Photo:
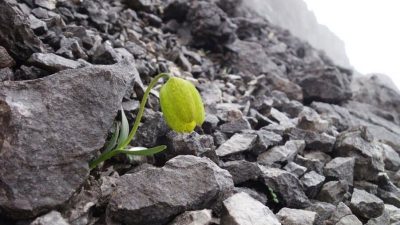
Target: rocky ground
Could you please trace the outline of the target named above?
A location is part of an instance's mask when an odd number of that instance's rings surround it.
[[[121,224],[144,225],[352,225],[364,224],[373,225],[400,224],[400,93],[379,76],[352,76],[352,71],[336,66],[324,54],[282,29],[271,24],[240,4],[240,0],[208,0],[198,1],[176,0],[97,0],[93,1],[61,0],[0,0],[0,148],[0,225],[114,225]],[[207,111],[206,122],[192,134],[175,133],[167,127],[159,110],[157,87],[152,93],[141,127],[132,145],[150,147],[165,143],[169,149],[152,157],[136,157],[131,159],[121,156],[109,161],[99,168],[89,172],[88,162],[98,156],[106,141],[121,104],[130,121],[134,120],[140,100],[151,78],[161,72],[168,72],[192,81],[201,92]]]

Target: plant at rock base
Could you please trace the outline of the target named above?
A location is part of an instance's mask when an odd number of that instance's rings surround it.
[[[141,102],[140,107],[132,129],[129,133],[129,125],[123,110],[121,108],[121,121],[116,123],[116,127],[115,131],[102,154],[89,165],[90,169],[96,168],[100,163],[111,158],[117,154],[138,155],[153,155],[166,149],[166,145],[163,145],[151,148],[137,147],[130,147],[129,145],[135,135],[140,123],[150,91],[155,85],[159,79],[164,78],[169,79],[162,87],[160,91],[160,103],[164,118],[169,127],[173,130],[179,132],[192,132],[196,126],[201,126],[205,118],[205,113],[203,103],[200,95],[193,84],[183,79],[171,76],[165,73],[163,73],[156,76],[151,82],[145,92]]]

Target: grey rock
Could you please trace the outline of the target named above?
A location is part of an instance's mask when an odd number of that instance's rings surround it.
[[[400,207],[400,188],[396,187],[391,181],[386,173],[380,173],[378,177],[378,191],[377,196],[381,199],[387,204],[389,204],[393,205],[397,207]]]
[[[288,207],[299,208],[305,208],[309,206],[310,202],[303,190],[300,181],[294,175],[283,170],[278,169],[274,168],[267,168],[263,166],[260,166],[262,173],[262,178],[265,184],[269,187],[275,192],[280,194],[285,203]]]
[[[306,143],[307,149],[319,150],[327,153],[332,152],[336,139],[332,136],[325,133],[321,133],[313,131],[300,129],[298,128],[291,128],[286,131],[286,134],[290,139],[295,140],[304,140]]]
[[[127,2],[128,6],[136,10],[142,10],[148,12],[152,12],[156,10],[161,4],[162,3],[158,0],[133,0]]]
[[[336,204],[342,201],[346,198],[346,194],[348,193],[349,187],[346,181],[331,181],[326,183],[325,183],[322,188],[317,197],[318,200],[334,204]]]
[[[73,38],[69,38],[63,37],[60,41],[60,47],[56,52],[56,54],[70,59],[81,59],[88,60],[88,56],[83,47],[83,41],[85,37],[83,34],[79,34],[79,36],[82,36],[82,40],[75,37]],[[67,28],[67,30],[73,30],[70,32],[74,32],[75,31],[71,28]],[[85,33],[85,30],[81,32]],[[85,44],[86,47],[89,44]],[[94,43],[89,43],[92,44]]]
[[[175,218],[169,225],[209,225],[212,221],[212,214],[211,210],[207,209],[202,209],[204,210],[192,211],[188,211],[183,213]]]
[[[376,196],[365,191],[364,190],[354,189],[351,200],[350,205],[350,207],[354,213],[356,215],[362,218],[366,218],[368,219],[375,218],[381,216],[384,210],[384,202]]]
[[[322,225],[329,219],[336,209],[336,206],[332,204],[323,202],[317,202],[312,202],[312,205],[305,209],[317,213],[317,218],[315,222],[315,225]]]
[[[262,192],[254,189],[243,187],[235,187],[234,189],[234,193],[240,193],[242,192],[246,193],[256,200],[260,202],[265,205],[269,202],[268,201],[267,193]]]
[[[394,205],[385,204],[385,211],[387,211],[389,215],[390,219],[390,223],[392,224],[395,223],[400,222],[400,208],[393,206]]]
[[[343,180],[347,181],[350,186],[353,186],[354,167],[355,163],[355,159],[351,157],[336,157],[325,165],[324,171],[324,175],[329,178],[332,178],[338,180]]]
[[[297,225],[314,225],[315,222],[317,218],[317,213],[311,211],[298,209],[284,208],[283,208],[276,214],[282,224],[283,225],[292,225],[296,224]]]
[[[122,57],[114,50],[109,41],[107,41],[100,45],[94,50],[92,57],[92,62],[95,64],[106,64],[104,65],[113,64],[119,62],[122,60]]]
[[[329,155],[323,152],[316,150],[306,150],[303,154],[304,157],[310,159],[315,159],[320,161],[324,163],[325,164],[331,161],[332,157]]]
[[[306,107],[304,107],[302,111],[299,113],[298,117],[299,119],[297,127],[301,129],[315,131],[319,132],[323,132],[327,131],[329,125],[328,121],[321,118],[317,112],[310,108]]]
[[[52,211],[42,216],[37,218],[32,222],[28,225],[69,225],[69,224],[62,216],[58,211]]]
[[[14,218],[30,218],[54,208],[62,206],[83,184],[89,173],[88,163],[94,156],[95,152],[104,145],[107,133],[112,124],[125,92],[134,79],[139,79],[134,66],[124,65],[88,67],[82,69],[66,70],[45,78],[24,82],[4,82],[0,84],[0,122],[0,162],[1,166],[0,171],[1,182],[0,189],[0,206],[2,213]]]
[[[365,127],[363,128],[360,127],[343,132],[337,137],[337,142],[335,148],[335,155],[343,157],[355,157],[354,176],[355,180],[367,180],[371,181],[376,180],[379,173],[380,172],[384,171],[384,165],[382,151],[377,144],[373,142],[370,135]]]
[[[233,52],[229,56],[230,64],[233,70],[239,71],[249,76],[257,76],[261,74],[267,74],[277,72],[279,72],[279,69],[275,63],[268,57],[260,44],[254,42],[250,42],[246,41],[237,40],[227,47]]]
[[[293,174],[297,176],[298,178],[302,176],[305,172],[306,174],[307,168],[303,166],[301,166],[293,162],[289,162],[286,166],[285,164],[284,170],[288,171],[288,172]]]
[[[385,165],[385,169],[394,171],[398,171],[400,168],[400,157],[398,153],[390,146],[385,144],[381,144],[381,145],[383,152],[384,161]]]
[[[57,72],[67,69],[75,69],[81,67],[82,67],[81,63],[68,59],[65,58],[52,53],[34,53],[28,60],[28,62],[37,67],[54,73]]]
[[[43,44],[38,37],[34,34],[27,21],[23,13],[18,7],[15,1],[7,0],[0,0],[0,21],[3,21],[0,25],[0,45],[2,45],[15,60],[25,61],[32,53],[39,52],[43,52],[44,48]],[[10,26],[11,23],[14,26]]]
[[[325,177],[313,171],[310,172],[305,174],[300,180],[302,182],[306,195],[310,198],[315,198],[319,192],[325,180]]]
[[[157,145],[160,138],[164,137],[167,133],[169,129],[167,125],[160,112],[156,112],[150,113],[149,112],[144,115],[143,119],[142,124],[138,129],[138,131],[133,141],[134,142],[135,142],[137,146],[141,146],[148,147],[148,148],[153,147]]]
[[[378,191],[378,185],[372,183],[367,181],[357,181],[355,182],[354,183],[354,188],[361,189],[366,191],[372,194],[377,195]]]
[[[9,55],[7,51],[4,47],[0,46],[0,69],[8,67],[11,67],[15,65],[15,62],[13,58]]]
[[[305,147],[305,142],[301,140],[296,140],[294,141],[290,141],[286,142],[284,146],[276,146],[259,155],[257,159],[257,162],[262,165],[268,166],[272,166],[274,164],[279,164],[283,163],[292,162],[296,156],[297,154],[302,153]]]
[[[311,105],[311,107],[317,111],[323,119],[327,120],[333,125],[340,131],[343,131],[354,125],[353,121],[352,116],[349,111],[345,108],[337,105],[320,102],[316,102],[314,101]]]
[[[172,131],[167,133],[168,149],[164,152],[167,156],[167,159],[171,158],[178,155],[187,155],[204,156],[209,158],[215,162],[217,162],[218,158],[215,152],[215,149],[213,137],[210,135],[200,135],[195,132],[189,134],[183,133],[179,133]]]
[[[278,123],[287,129],[291,128],[295,126],[294,121],[290,119],[287,115],[274,108],[272,108],[270,113],[269,118],[273,120],[278,121]]]
[[[323,173],[324,162],[318,159],[304,157],[300,155],[298,155],[295,160],[294,162],[303,167],[307,168],[307,171],[315,171],[320,174],[322,175]]]
[[[0,69],[0,82],[6,81],[10,81],[15,79],[13,71],[9,68],[8,67]]]
[[[187,20],[190,24],[190,30],[193,37],[195,41],[195,45],[209,47],[213,48],[218,44],[224,44],[232,42],[235,38],[236,27],[231,21],[224,11],[223,11],[213,2],[200,1],[190,5],[190,9],[187,15]]]
[[[214,208],[224,199],[229,195],[233,188],[233,182],[230,174],[225,170],[221,169],[209,159],[186,155],[188,156],[178,156],[168,161],[163,168],[148,168],[133,174],[123,175],[119,180],[117,189],[114,191],[107,209],[107,216],[114,221],[133,225],[138,224],[153,224],[155,225],[164,224],[173,217],[188,210],[197,210],[207,208]]]
[[[289,99],[296,100],[302,102],[303,100],[303,92],[300,86],[281,76],[279,76],[275,73],[270,73],[264,77],[265,79],[266,84],[271,87],[272,90],[277,90],[281,91],[285,93]]]
[[[223,164],[221,168],[228,170],[228,172],[232,175],[235,186],[237,184],[252,180],[254,181],[258,179],[261,174],[261,170],[259,168],[256,163],[245,161],[247,160],[240,160],[236,161],[229,161]]]
[[[202,84],[201,83],[198,87],[200,91],[201,97],[202,95],[203,103],[206,105],[210,105],[220,103],[222,102],[222,92],[216,81],[214,82],[209,82]]]
[[[340,202],[337,206],[335,211],[327,222],[329,222],[326,224],[332,224],[339,225],[337,224],[344,225],[362,225],[362,223],[357,217],[352,214],[352,212],[348,206],[347,206],[342,202]]]
[[[261,129],[256,132],[256,133],[258,137],[256,142],[254,146],[251,150],[252,153],[256,155],[258,155],[266,151],[271,147],[277,145],[282,142],[283,139],[282,136],[274,132],[265,130],[263,129]]]
[[[250,150],[253,146],[256,140],[257,136],[258,135],[252,134],[235,134],[228,140],[219,147],[216,150],[216,152],[219,157],[223,157],[244,152]]]
[[[380,110],[375,114],[387,114],[385,116],[388,120],[392,120],[395,124],[400,125],[400,117],[398,113],[400,109],[399,105],[400,103],[400,95],[399,90],[395,87],[390,79],[384,75],[380,74],[370,74],[372,75],[360,76],[356,77],[353,82],[352,87],[354,95],[352,99],[359,102],[368,104],[374,106]]]
[[[273,213],[269,208],[258,201],[254,199],[245,193],[237,193],[224,201],[223,204],[224,207],[222,216],[221,217],[221,225],[262,225],[266,224],[275,225],[280,225],[278,220]]]
[[[48,30],[47,24],[44,21],[37,18],[34,15],[30,14],[29,17],[30,24],[30,28],[36,33],[34,34],[41,35],[45,34]]]
[[[316,68],[312,67],[303,71],[299,72],[291,79],[297,84],[302,87],[304,96],[304,100],[307,102],[316,101],[320,101],[330,103],[340,103],[347,100],[351,98],[352,94],[350,86],[351,78],[347,75],[340,72],[337,68],[333,67],[321,68]]]
[[[385,209],[381,216],[377,217],[378,218],[373,218],[367,221],[366,225],[388,225],[392,224],[390,222],[390,215],[388,211],[386,210]]]
[[[209,134],[213,133],[216,129],[218,125],[219,121],[218,117],[212,114],[209,114],[207,113],[204,121],[202,127],[205,133]]]
[[[228,122],[228,123],[223,124],[220,126],[220,130],[225,133],[237,133],[244,130],[251,129],[251,126],[247,119],[243,118],[240,118],[240,119]]]
[[[34,0],[35,4],[38,6],[45,8],[49,10],[53,10],[57,7],[56,6],[58,0]]]

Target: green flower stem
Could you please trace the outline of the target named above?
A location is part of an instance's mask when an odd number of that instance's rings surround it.
[[[138,129],[142,117],[145,109],[145,105],[146,103],[151,90],[157,83],[158,79],[165,78],[169,79],[170,75],[166,73],[161,73],[156,76],[151,82],[147,88],[143,96],[138,113],[135,120],[133,127],[129,134],[128,138],[114,149],[114,150],[106,152],[100,155],[100,157],[90,163],[89,167],[92,169],[102,162],[109,159],[118,154],[122,153],[126,153],[124,149],[128,146],[134,137]]]

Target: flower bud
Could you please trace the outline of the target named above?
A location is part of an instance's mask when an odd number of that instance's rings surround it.
[[[201,97],[199,93],[193,84],[183,79],[176,77],[171,77],[163,86],[160,91],[160,103],[164,118],[171,129],[178,132],[189,132],[193,131],[196,125],[201,126],[204,121],[205,117],[205,113],[203,103]]]

